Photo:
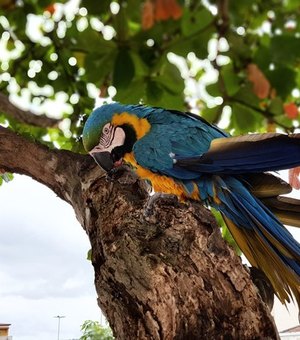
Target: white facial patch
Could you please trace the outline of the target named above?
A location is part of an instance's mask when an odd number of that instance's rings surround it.
[[[92,155],[94,153],[107,151],[105,152],[111,152],[115,147],[124,145],[125,139],[125,133],[122,128],[118,127],[114,127],[109,123],[107,123],[103,128],[99,144],[92,149],[89,153]]]
[[[124,130],[122,128],[118,127],[115,129],[115,133],[114,137],[113,142],[114,147],[118,146],[122,146],[124,144],[126,136]]]

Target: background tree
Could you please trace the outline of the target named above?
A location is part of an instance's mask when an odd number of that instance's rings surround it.
[[[111,331],[108,327],[104,327],[100,325],[100,323],[96,321],[86,320],[81,327],[81,332],[82,330],[83,334],[80,338],[80,340],[113,340],[113,337]]]
[[[110,97],[124,103],[142,102],[153,105],[198,112],[209,121],[227,128],[232,134],[281,130],[291,132],[299,125],[298,109],[300,94],[299,90],[300,28],[298,19],[300,8],[297,0],[247,1],[240,2],[227,0],[211,1],[147,0],[140,3],[133,1],[83,1],[55,2],[47,0],[0,0],[0,69],[0,157],[1,179],[10,180],[9,172],[26,174],[50,187],[60,197],[72,205],[78,218],[90,239],[98,300],[112,327],[115,336],[121,339],[144,338],[198,338],[204,335],[213,339],[222,334],[226,337],[277,337],[272,319],[239,260],[220,238],[218,228],[206,210],[195,204],[183,206],[171,200],[163,201],[154,209],[153,216],[146,219],[143,214],[143,205],[147,196],[147,188],[130,173],[124,173],[115,184],[106,182],[101,171],[83,152],[80,136],[86,116],[92,109],[96,100],[104,100]]]

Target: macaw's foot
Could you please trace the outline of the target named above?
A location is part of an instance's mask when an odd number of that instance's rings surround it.
[[[159,207],[160,204],[174,205],[178,204],[178,197],[175,195],[167,194],[157,192],[159,193],[155,193],[151,196],[149,198],[144,211],[144,216],[146,217],[150,217],[154,212],[154,206],[156,203]]]
[[[135,175],[132,171],[132,170],[128,165],[124,164],[110,170],[106,175],[106,180],[109,182],[113,182],[118,180],[126,174],[124,173],[131,173],[134,175]]]
[[[142,206],[144,199],[147,198],[150,192],[150,188],[149,183],[145,181],[140,179],[140,178],[133,169],[129,166],[124,164],[113,169],[106,174],[106,180],[112,184],[121,185],[124,191],[122,192],[125,193],[126,191],[127,198],[140,203]]]

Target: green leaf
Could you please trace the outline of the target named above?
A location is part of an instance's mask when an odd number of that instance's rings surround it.
[[[200,31],[210,24],[214,19],[214,18],[210,11],[204,7],[200,7],[197,11],[184,11],[184,14],[181,22],[182,32],[184,36],[188,36],[192,34],[196,33]]]
[[[230,128],[234,128],[236,130],[236,134],[242,134],[251,132],[255,132],[262,124],[262,117],[258,112],[251,108],[245,105],[243,105],[239,103],[233,103],[232,108],[232,119],[231,123]]]
[[[112,50],[117,48],[117,45],[111,40],[105,40],[101,34],[93,29],[89,25],[83,32],[78,32],[78,31],[75,25],[72,25],[72,28],[67,31],[67,36],[73,46],[74,45],[71,49],[77,52],[79,50],[81,51],[97,53],[99,55],[103,55]]]
[[[259,102],[259,100],[257,96],[254,93],[252,87],[253,86],[251,83],[247,83],[240,87],[240,89],[233,98],[239,101],[240,102],[244,103],[247,105],[251,105],[251,107],[260,109]]]
[[[145,97],[146,87],[146,83],[144,79],[145,78],[136,78],[131,82],[130,86],[123,88],[119,88],[117,89],[117,93],[114,99],[121,102],[125,104],[130,104],[137,103],[142,99]]]
[[[179,69],[173,64],[172,64],[168,61],[164,63],[159,72],[159,76],[157,78],[157,82],[161,84],[164,89],[174,95],[179,95],[181,96],[184,90],[184,81],[182,77],[181,76]]]
[[[82,330],[83,334],[80,338],[80,340],[114,340],[111,329],[108,327],[101,326],[99,322],[98,321],[86,320],[81,327],[81,332]]]
[[[119,51],[115,61],[113,76],[113,85],[118,89],[124,89],[128,87],[132,80],[135,74],[135,69],[133,61],[131,56],[128,50],[124,48],[123,48],[119,50]]]
[[[234,69],[232,63],[229,63],[221,68],[221,75],[223,79],[226,91],[229,96],[232,96],[238,92],[240,88],[240,82],[235,70]]]
[[[222,236],[229,244],[234,250],[239,257],[242,253],[239,248],[237,244],[231,234],[229,230],[224,221],[220,212],[213,208],[211,208],[211,212],[212,212],[218,224],[222,230]]]
[[[272,61],[272,57],[271,55],[269,46],[260,46],[260,48],[258,48],[255,54],[254,59],[255,64],[259,66],[259,67],[263,72],[264,74],[268,69],[269,71],[270,63]]]
[[[153,104],[155,105],[161,98],[163,94],[163,90],[162,87],[155,81],[151,80],[147,83],[146,92],[147,97],[147,101],[149,104]]]
[[[291,92],[296,86],[296,74],[294,70],[288,67],[282,66],[278,66],[276,65],[274,70],[267,72],[267,76],[273,88],[275,88],[278,95],[282,97],[282,99],[285,99]]]
[[[216,106],[212,108],[207,108],[207,107],[201,111],[201,117],[202,117],[206,120],[211,123],[216,122],[216,120],[219,114],[221,108],[219,107],[221,106]]]
[[[87,260],[91,261],[92,257],[92,249],[89,249],[87,253]]]
[[[293,126],[293,120],[284,115],[278,115],[280,116],[276,116],[276,122],[278,122],[278,123],[283,125],[288,128],[292,128]]]
[[[164,91],[162,96],[160,100],[155,103],[149,103],[149,104],[161,107],[164,107],[169,109],[184,110],[184,100],[183,96],[171,94],[170,92],[166,91]]]
[[[5,115],[6,114],[0,114],[0,124],[5,124],[5,123],[7,119]],[[2,112],[1,108],[0,111],[1,112]]]
[[[135,69],[135,77],[141,77],[145,76],[149,74],[149,67],[142,59],[139,54],[135,53],[136,52],[131,52],[131,56],[134,63]]]
[[[299,9],[299,0],[285,0],[285,9],[288,11],[293,11]]]
[[[226,53],[235,63],[235,65],[242,66],[244,66],[243,62],[244,60],[248,60],[252,53],[250,47],[247,43],[245,38],[233,32],[229,32],[227,38],[230,48],[228,52]]]
[[[26,19],[26,14],[35,12],[34,7],[29,4],[28,5],[25,1],[24,6],[25,7],[16,7],[10,14],[10,22],[13,22],[11,23],[16,24],[16,26],[21,33],[24,38],[25,36],[25,28],[27,20]],[[6,15],[8,11],[6,11],[5,14]],[[20,39],[20,37],[18,34],[18,38]]]
[[[300,42],[300,38],[292,35],[275,35],[271,40],[270,50],[273,60],[280,63],[294,63],[300,60],[300,51],[299,46]]]
[[[103,0],[99,1],[91,0],[82,0],[81,2],[81,6],[87,8],[89,14],[100,15],[98,14],[109,10],[109,8],[111,1],[109,0]]]
[[[46,7],[54,2],[53,0],[38,0],[38,2],[39,6],[45,9],[45,7]]]
[[[7,183],[13,180],[13,174],[9,173],[6,172],[6,173],[1,174],[0,177],[0,186],[3,182],[3,181]]]
[[[284,114],[283,107],[283,103],[281,98],[280,97],[276,97],[272,99],[269,106],[269,112],[275,115],[282,115]]]
[[[103,55],[93,54],[89,54],[85,59],[85,68],[86,72],[85,77],[88,82],[94,83],[99,86],[101,85],[106,76],[112,73],[114,68],[116,57],[117,50],[107,50],[107,53]]]
[[[122,41],[126,41],[126,40],[128,36],[129,26],[127,14],[127,11],[126,11],[124,6],[120,6],[120,9],[118,14],[114,16],[114,27],[117,33],[118,39],[118,40]]]
[[[208,52],[208,43],[211,38],[213,33],[213,29],[207,29],[205,32],[194,35],[187,37],[181,37],[176,40],[174,40],[174,43],[168,48],[168,52],[169,51],[182,56],[186,57],[189,52],[194,52],[199,59],[203,59],[207,58]]]
[[[240,256],[242,255],[242,253],[236,242],[232,236],[227,226],[225,224],[222,228],[222,236],[234,250],[237,255]]]
[[[222,95],[220,90],[218,82],[214,83],[213,83],[206,86],[206,90],[208,93],[209,94],[214,97],[217,97]]]

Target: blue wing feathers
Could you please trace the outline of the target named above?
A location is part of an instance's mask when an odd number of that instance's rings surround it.
[[[183,155],[177,157],[176,167],[188,168],[201,173],[206,172],[224,174],[238,174],[255,172],[274,171],[295,167],[300,164],[300,137],[291,137],[287,135],[270,135],[270,139],[264,138],[253,141],[247,141],[239,140],[235,143],[230,141],[231,138],[221,140],[223,141],[217,147],[213,147],[202,155],[189,158]]]
[[[291,136],[279,134],[271,134],[253,135],[242,137],[230,137],[214,126],[201,119],[176,111],[170,111],[162,109],[148,109],[143,108],[140,114],[146,116],[151,125],[151,130],[147,135],[136,143],[134,151],[137,161],[143,166],[159,172],[166,169],[165,159],[171,154],[175,155],[176,162],[174,166],[176,174],[180,175],[179,168],[199,173],[230,174],[241,174],[255,172],[274,171],[294,167],[300,164],[300,135]],[[145,151],[151,147],[155,150],[160,147],[161,152],[149,158],[145,156]],[[140,111],[140,106],[134,106],[133,110]],[[182,171],[184,180],[187,171]],[[173,167],[174,163],[167,162]],[[212,142],[219,141],[219,143]]]

